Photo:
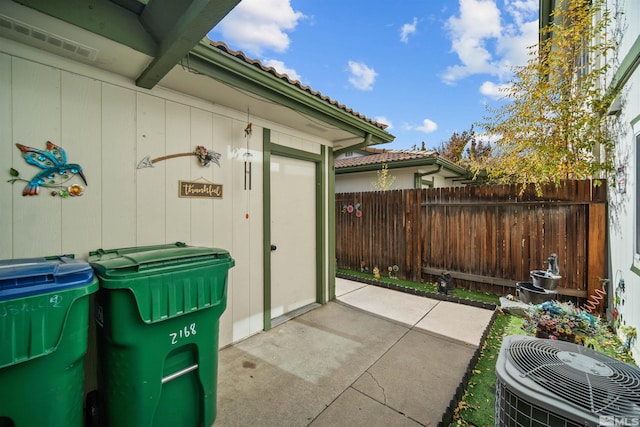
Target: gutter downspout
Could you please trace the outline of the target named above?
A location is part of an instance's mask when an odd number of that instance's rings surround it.
[[[434,184],[434,178],[432,178],[430,182],[425,180],[424,182],[422,179],[425,176],[436,174],[439,173],[442,169],[442,164],[437,164],[438,168],[436,170],[428,172],[422,173],[415,173],[414,176],[414,188],[418,189],[422,188],[423,183],[424,184],[431,188],[433,188]]]
[[[614,76],[611,83],[610,88],[611,91],[616,92],[620,91],[627,83],[640,64],[640,36],[638,36],[623,59]]]
[[[333,151],[334,155],[334,158],[346,152],[348,152],[362,148],[370,145],[372,140],[372,134],[370,133],[366,133],[364,140],[360,143],[355,145],[343,148],[336,150]]]

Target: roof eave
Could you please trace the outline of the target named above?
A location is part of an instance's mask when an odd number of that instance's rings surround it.
[[[364,138],[370,135],[368,145],[392,142],[395,137],[379,127],[295,86],[286,80],[266,72],[257,66],[251,64],[210,45],[210,40],[204,39],[191,50],[186,60],[190,69],[240,89],[245,90],[269,100],[289,107],[297,111],[349,132],[354,135]]]
[[[194,0],[188,1],[156,0],[143,3],[125,0],[80,0],[76,1],[62,0],[18,0],[20,4],[109,39],[152,57],[152,61],[136,80],[137,85],[146,89],[152,89],[189,51],[196,44],[238,4],[241,0]]]
[[[466,169],[436,157],[426,158],[390,161],[386,163],[388,169],[406,168],[413,167],[431,166],[432,165],[441,166],[444,170],[452,172],[459,176],[463,177],[468,175],[469,171]],[[372,171],[378,171],[383,163],[370,164],[344,167],[335,169],[335,174],[342,174]]]

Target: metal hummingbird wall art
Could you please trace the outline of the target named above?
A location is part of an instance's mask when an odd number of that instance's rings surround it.
[[[28,164],[38,167],[42,170],[30,179],[23,179],[15,168],[10,168],[10,174],[13,178],[7,181],[13,184],[19,181],[27,183],[23,191],[23,196],[31,196],[40,195],[40,188],[50,188],[52,196],[59,196],[63,198],[81,196],[84,192],[84,188],[78,184],[65,185],[65,184],[77,175],[85,185],[88,185],[81,166],[79,164],[67,163],[67,158],[65,150],[49,141],[46,142],[46,150],[41,150],[16,143],[16,147],[22,152],[22,156]]]

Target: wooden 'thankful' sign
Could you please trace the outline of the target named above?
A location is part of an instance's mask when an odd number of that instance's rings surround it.
[[[217,184],[206,182],[179,181],[179,198],[199,198],[222,199],[223,187],[221,184]]]

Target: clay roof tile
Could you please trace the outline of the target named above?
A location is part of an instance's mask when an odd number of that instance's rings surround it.
[[[293,80],[286,74],[279,73],[275,68],[266,66],[258,60],[249,58],[243,51],[235,51],[229,48],[224,42],[214,41],[210,41],[210,45],[222,51],[262,70],[297,87],[301,90],[306,92],[318,98],[379,128],[383,130],[387,128],[389,125],[377,122],[346,106],[315,90],[308,86],[304,85],[299,80]]]

